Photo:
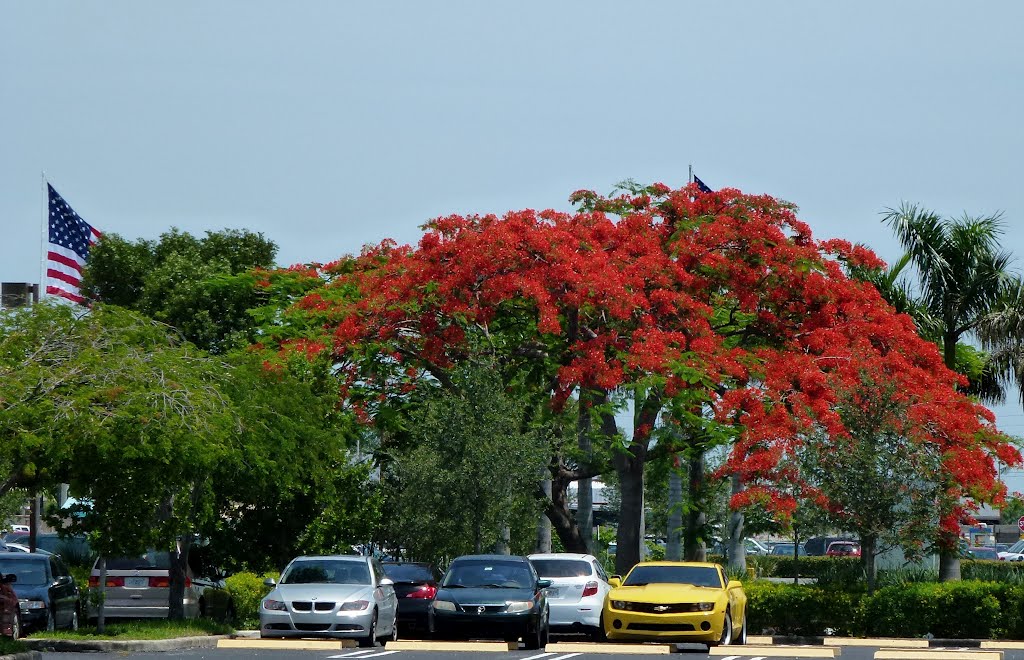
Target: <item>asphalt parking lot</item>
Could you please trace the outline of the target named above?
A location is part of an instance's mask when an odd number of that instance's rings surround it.
[[[841,646],[756,644],[711,648],[695,645],[653,644],[599,644],[572,642],[554,642],[542,651],[511,650],[503,644],[451,643],[431,647],[418,643],[396,643],[386,648],[361,649],[335,644],[306,644],[307,648],[297,648],[303,644],[273,640],[278,643],[234,644],[215,649],[198,649],[147,653],[89,653],[88,658],[133,658],[154,660],[172,658],[237,660],[257,658],[295,660],[335,660],[343,658],[362,660],[387,657],[391,660],[439,660],[444,657],[460,660],[547,660],[608,660],[636,658],[647,655],[670,655],[681,660],[765,660],[809,658],[852,660],[1024,660],[1024,643],[1015,643],[1016,648],[941,647],[937,648],[889,648],[871,645],[845,645]],[[42,653],[43,660],[68,660],[82,655],[69,653]]]

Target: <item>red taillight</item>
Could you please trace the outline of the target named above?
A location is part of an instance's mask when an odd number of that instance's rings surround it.
[[[595,595],[598,593],[598,581],[591,581],[586,584],[583,592],[581,597],[585,597]]]
[[[99,585],[99,576],[90,576],[88,583],[89,588],[97,588]]]
[[[106,587],[124,587],[124,577],[107,577],[106,582]]]
[[[154,588],[167,588],[170,586],[170,582],[169,577],[159,576],[149,577],[149,587]]]
[[[437,590],[436,586],[428,585],[424,585],[404,596],[407,598],[424,599],[432,599],[435,597]]]

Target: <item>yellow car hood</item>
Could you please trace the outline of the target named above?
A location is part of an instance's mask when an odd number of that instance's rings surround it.
[[[628,586],[618,587],[611,590],[608,597],[611,600],[616,600],[662,604],[696,602],[709,602],[717,600],[723,593],[723,589],[717,588],[678,584],[651,583],[643,586]]]

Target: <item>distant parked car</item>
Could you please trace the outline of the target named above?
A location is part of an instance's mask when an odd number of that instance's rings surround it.
[[[830,544],[835,541],[845,541],[858,542],[848,536],[825,536],[823,537],[812,537],[805,542],[805,549],[808,556],[824,556]]]
[[[786,556],[790,557],[794,556],[794,544],[783,542],[773,544],[770,550],[769,554],[775,556]],[[801,543],[797,551],[799,556],[806,556],[807,554],[805,546]]]
[[[545,589],[551,586],[551,581],[540,578],[532,564],[524,557],[501,555],[468,555],[453,560],[444,576],[430,611],[431,633],[439,637],[497,637],[509,642],[522,638],[527,649],[536,650],[546,646],[549,632],[549,613]]]
[[[8,543],[0,547],[0,552],[4,551],[8,552],[29,553],[30,549],[27,545],[23,545],[18,543]],[[40,554],[47,555],[54,554],[37,548],[36,552]]]
[[[549,610],[549,624],[552,631],[584,632],[596,639],[604,638],[601,616],[605,596],[611,588],[608,582],[608,577],[597,558],[592,555],[564,553],[532,554],[528,558],[534,566],[540,578],[552,581],[546,592]]]
[[[978,560],[999,560],[998,553],[994,547],[971,547],[967,548],[967,554],[969,559]]]
[[[59,556],[34,553],[2,553],[0,557],[0,574],[17,576],[12,585],[20,603],[20,623],[25,632],[32,630],[53,630],[57,628],[79,629],[79,588]]]
[[[106,562],[107,571],[104,607],[105,619],[128,618],[167,618],[169,609],[171,557],[169,552],[151,550],[142,555],[134,557],[108,558]],[[224,622],[233,616],[234,607],[222,580],[212,577],[195,575],[190,565],[186,569],[186,580],[183,602],[184,615],[187,619],[205,615]],[[98,558],[91,571],[89,586],[97,589],[100,584],[100,568]],[[98,608],[90,603],[87,615],[90,620],[98,616]]]
[[[81,557],[86,561],[92,558],[91,551],[88,541],[84,536],[72,536],[62,537],[55,533],[39,533],[37,537],[36,550],[44,550],[49,553],[61,555],[70,561],[72,557],[77,558]],[[29,547],[30,543],[30,537],[28,533],[9,534],[6,540],[8,545],[14,543]]]
[[[1024,560],[1024,540],[1019,540],[1004,551],[996,552],[1000,560],[1009,561],[1019,561]]]
[[[434,599],[441,576],[440,572],[433,564],[414,562],[382,562],[386,576],[394,582],[394,588],[397,599],[398,615],[398,623],[401,630],[428,630],[428,613],[430,602]]]
[[[381,642],[398,639],[397,600],[393,583],[378,560],[371,557],[335,555],[331,556],[304,556],[293,559],[282,573],[279,584],[269,577],[264,583],[273,589],[262,601],[259,612],[261,637],[324,637],[357,639],[361,647],[372,647]]]
[[[0,572],[0,635],[14,639],[19,639],[22,635],[19,600],[13,586],[17,579],[17,575],[13,573],[6,573]]]
[[[858,542],[851,541],[835,541],[830,543],[825,554],[830,557],[861,557],[861,548]]]

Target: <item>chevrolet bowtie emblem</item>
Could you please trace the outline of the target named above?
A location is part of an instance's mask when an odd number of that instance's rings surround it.
[[[670,607],[666,605],[659,605],[652,608],[657,612],[664,612],[670,609]]]

